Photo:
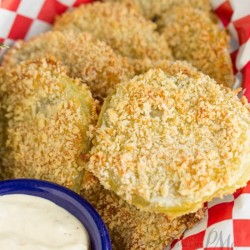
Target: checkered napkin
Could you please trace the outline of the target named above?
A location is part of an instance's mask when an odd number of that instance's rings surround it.
[[[233,249],[242,250],[250,250],[250,181],[246,187],[239,190],[234,194],[227,196],[222,200],[216,199],[207,204],[207,213],[204,219],[192,229],[185,232],[181,240],[173,242],[167,249],[182,250],[193,250],[197,249],[218,250],[229,250]],[[56,15],[60,14],[69,9],[84,3],[92,2],[92,0],[0,0],[1,4],[0,9],[0,41],[7,45],[11,45],[16,39],[28,39],[40,33],[50,29]],[[231,55],[234,66],[234,71],[236,78],[236,87],[241,85],[245,90],[245,95],[250,102],[250,0],[233,0],[229,1],[221,0],[212,0],[213,7],[223,26],[228,29],[231,35]]]
[[[22,39],[29,39],[34,36],[50,29],[54,20],[55,16],[61,14],[70,8],[75,7],[81,4],[86,3],[92,2],[92,0],[0,0],[0,41],[6,45],[12,45],[15,40]],[[3,54],[3,50],[0,55]]]
[[[224,27],[227,28],[230,33],[231,37],[231,55],[234,67],[234,72],[236,76],[236,85],[241,86],[245,89],[245,95],[250,103],[250,0],[232,0],[228,1],[222,0],[212,0],[213,7],[215,12],[220,19]]]
[[[207,204],[207,211],[204,219],[192,229],[185,232],[181,240],[173,242],[167,249],[178,250],[193,250],[197,249],[210,250],[231,250],[235,249],[240,250],[250,250],[250,181],[245,188],[240,189],[233,194],[226,196],[223,200],[219,199],[215,199]]]

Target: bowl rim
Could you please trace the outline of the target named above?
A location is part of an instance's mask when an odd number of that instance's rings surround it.
[[[98,231],[101,243],[102,250],[112,250],[109,234],[106,226],[98,212],[95,209],[88,201],[79,195],[75,192],[61,185],[48,181],[29,178],[19,178],[17,179],[12,179],[4,180],[0,181],[0,196],[6,195],[17,194],[24,194],[38,197],[49,200],[61,207],[77,218],[80,222],[86,229],[90,237],[91,234],[93,239],[94,237],[93,233],[88,230],[81,219],[76,215],[71,212],[61,204],[60,206],[57,202],[53,201],[53,197],[58,197],[55,193],[49,191],[56,190],[77,202],[77,210],[81,213],[84,214],[81,208],[84,208],[93,220],[95,226]],[[41,196],[36,193],[32,195],[32,188],[34,193],[37,188],[41,192],[48,192],[52,198],[50,199]],[[67,202],[72,204],[68,199]],[[76,204],[73,205],[76,207]],[[27,194],[26,192],[30,192]],[[45,188],[45,190],[42,189]]]

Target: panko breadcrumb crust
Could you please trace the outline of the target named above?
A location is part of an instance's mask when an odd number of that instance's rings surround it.
[[[87,32],[91,32],[95,38],[105,41],[109,45],[114,49],[114,51],[124,56],[137,59],[150,58],[155,60],[162,59],[172,59],[172,54],[168,47],[166,40],[161,35],[156,32],[156,25],[149,20],[147,20],[134,8],[129,4],[124,3],[94,2],[94,3],[81,6],[70,12],[68,12],[57,18],[54,25],[54,30],[59,30],[64,32],[73,31],[77,33],[85,31]]]
[[[94,96],[104,98],[111,92],[116,84],[124,80],[127,80],[134,75],[133,69],[125,58],[115,54],[111,48],[103,42],[95,39],[88,33],[81,33],[77,34],[71,31],[63,33],[58,31],[51,31],[40,35],[28,41],[18,41],[6,52],[2,65],[5,66],[15,65],[23,61],[29,59],[34,59],[49,56],[53,56],[58,60],[60,60],[67,69],[70,76],[74,78],[77,77],[82,79],[82,82],[87,84],[90,88]]]
[[[213,22],[205,13],[197,9],[182,6],[173,8],[162,16],[162,22],[164,27],[162,31],[173,53],[175,59],[188,61],[199,70],[213,78],[219,83],[231,88],[233,87],[234,81],[233,69],[229,51],[229,37],[225,30],[221,30],[218,25]]]
[[[178,6],[182,6],[184,5],[199,9],[209,14],[212,10],[211,1],[209,0],[155,0],[151,1],[145,0],[106,0],[104,1],[111,2],[125,2],[130,4],[136,8],[141,11],[141,12],[146,18],[157,21],[165,12],[170,11],[173,7]]]
[[[90,147],[90,140],[87,134],[88,126],[94,124],[97,118],[96,111],[96,104],[92,97],[88,87],[78,79],[69,78],[66,74],[65,68],[51,59],[40,59],[42,60],[29,61],[21,63],[14,68],[0,68],[0,91],[2,98],[2,108],[7,124],[4,130],[5,139],[2,158],[3,165],[1,170],[5,178],[17,178],[24,177],[42,179],[52,181],[78,191],[82,182],[83,168],[83,162],[81,159],[81,153],[87,153]]]
[[[173,217],[196,211],[207,201],[215,197],[222,196],[228,194],[245,185],[250,178],[250,114],[245,100],[241,102],[233,91],[220,85],[204,74],[192,70],[188,73],[181,71],[173,75],[167,66],[163,71],[159,69],[150,70],[146,74],[138,76],[127,82],[117,86],[113,94],[107,98],[102,108],[97,127],[93,132],[93,146],[90,152],[90,160],[86,166],[100,181],[105,188],[113,191],[126,201],[144,210],[163,212]],[[175,68],[175,62],[170,67]]]
[[[5,140],[5,135],[4,131],[6,126],[6,120],[4,116],[4,111],[2,105],[2,101],[3,97],[0,92],[0,180],[4,180],[4,173],[2,171],[2,157],[4,153],[4,145],[6,138]]]
[[[170,220],[165,214],[141,211],[134,206],[127,203],[111,191],[106,190],[92,174],[86,171],[84,176],[82,189],[80,194],[93,205],[101,216],[108,228],[111,239],[113,250],[162,250],[175,239],[180,238],[184,231],[191,228],[203,218],[205,213],[205,209],[201,209],[195,213],[190,214]]]
[[[170,75],[174,75],[180,73],[182,73],[190,77],[196,77],[198,72],[201,72],[198,70],[186,61],[176,60],[175,61],[163,60],[154,61],[147,58],[148,59],[138,60],[134,60],[130,62],[133,67],[136,76],[137,75],[143,74],[145,73],[151,69],[161,69],[165,72],[166,72]]]

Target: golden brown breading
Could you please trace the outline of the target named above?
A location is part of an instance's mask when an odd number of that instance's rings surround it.
[[[2,159],[4,151],[4,145],[6,140],[4,131],[6,126],[6,120],[4,116],[4,110],[2,108],[2,100],[3,98],[0,92],[0,180],[3,180],[5,175],[4,171],[3,173],[2,163]],[[0,73],[1,75],[1,71],[0,69]]]
[[[93,205],[101,216],[108,228],[114,250],[162,250],[175,239],[179,238],[185,230],[192,227],[203,218],[205,210],[201,209],[196,213],[186,215],[175,219],[171,221],[165,214],[157,214],[150,212],[144,212],[125,202],[112,192],[104,189],[96,178],[90,173],[86,171],[81,195]]]
[[[175,59],[182,60],[186,60],[203,72],[213,78],[219,83],[229,87],[232,87],[234,83],[234,78],[232,64],[228,48],[229,38],[225,30],[220,30],[219,26],[215,24],[202,12],[196,9],[179,7],[176,7],[164,15],[163,19],[165,27],[163,33],[171,48]]]
[[[162,16],[162,14],[176,6],[188,6],[199,9],[208,13],[212,11],[211,1],[209,0],[151,0],[153,1],[147,0],[105,0],[108,2],[125,2],[130,4],[136,8],[141,11],[141,12],[145,17],[149,19],[154,20]]]
[[[143,59],[145,60],[133,60],[130,62],[134,69],[135,73],[135,75],[145,74],[148,70],[153,69],[161,69],[171,75],[174,75],[182,72],[191,77],[195,77],[197,75],[198,71],[198,70],[189,63],[186,61],[182,61],[178,60],[174,61],[164,60],[160,60],[156,61],[148,59]]]
[[[63,67],[57,63],[49,59],[40,59],[42,60],[24,62],[13,68],[1,68],[0,81],[0,90],[3,97],[1,104],[5,113],[4,115],[7,120],[7,125],[4,132],[6,138],[6,142],[4,146],[3,165],[5,178],[14,178],[25,177],[49,180],[64,185],[77,191],[79,191],[83,173],[83,163],[81,159],[81,154],[88,152],[90,145],[90,138],[86,135],[90,125],[94,123],[96,119],[96,104],[92,97],[88,87],[78,79],[72,79],[67,76]]]
[[[73,77],[77,77],[81,78],[83,82],[90,86],[90,88],[94,96],[104,97],[111,92],[115,85],[121,81],[129,79],[134,73],[132,68],[125,58],[115,54],[112,49],[103,42],[93,39],[92,35],[88,33],[84,33],[76,34],[72,32],[62,33],[58,31],[50,32],[40,35],[28,41],[18,41],[6,54],[3,61],[3,65],[15,65],[27,59],[34,59],[38,57],[43,57],[47,55],[51,55],[62,62],[66,66],[70,76]]]
[[[156,25],[142,16],[132,7],[128,4],[118,3],[108,3],[94,2],[96,3],[81,6],[70,12],[68,12],[57,18],[53,29],[67,32],[70,30],[77,32],[87,31],[92,33],[95,37],[104,41],[113,48],[115,52],[127,57],[140,59],[143,58],[150,58],[155,60],[162,59],[168,59],[172,58],[171,53],[166,42],[162,36],[161,36],[155,31]]]
[[[94,135],[93,146],[90,152],[90,160],[86,166],[100,181],[105,188],[113,191],[128,202],[144,210],[163,212],[174,217],[195,211],[203,205],[203,203],[216,197],[231,193],[240,187],[244,186],[250,178],[250,115],[246,105],[241,102],[233,91],[218,84],[207,76],[194,70],[189,73],[184,71],[174,74],[169,70],[154,69],[125,83],[117,85],[114,93],[105,100]],[[171,67],[175,67],[174,62]]]

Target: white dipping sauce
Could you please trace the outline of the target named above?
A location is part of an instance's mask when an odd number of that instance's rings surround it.
[[[89,249],[89,238],[86,230],[80,222],[71,214],[61,207],[50,201],[39,197],[28,195],[15,194],[11,195],[0,196],[0,250],[51,250],[84,250]]]

